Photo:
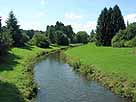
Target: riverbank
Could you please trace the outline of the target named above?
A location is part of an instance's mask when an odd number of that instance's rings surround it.
[[[29,102],[31,98],[35,95],[34,91],[36,91],[36,86],[33,80],[33,66],[36,61],[39,57],[54,51],[61,49],[60,47],[53,47],[46,49],[44,49],[32,46],[26,46],[28,47],[20,48],[15,48],[11,49],[10,53],[4,58],[2,63],[0,65],[0,102]]]
[[[86,78],[96,80],[109,89],[115,93],[126,97],[130,99],[128,100],[132,100],[135,102],[136,100],[136,67],[134,66],[135,64],[136,58],[134,52],[135,52],[133,48],[120,48],[102,47],[97,47],[93,44],[90,44],[86,45],[70,49],[65,52],[65,53],[67,56],[66,61],[71,64],[74,68],[74,69],[78,71],[82,74],[86,76],[88,77]]]

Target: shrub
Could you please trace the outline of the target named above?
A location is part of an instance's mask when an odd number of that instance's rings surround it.
[[[68,39],[67,35],[63,34],[60,36],[60,39],[58,39],[58,45],[68,46],[70,41],[69,42],[69,37]]]
[[[136,45],[136,23],[134,23],[130,24],[127,28],[128,29],[123,30],[120,30],[119,33],[118,33],[113,37],[112,42],[112,46],[115,47],[135,47]]]
[[[77,36],[78,42],[78,43],[82,43],[87,44],[89,41],[89,34],[88,36],[87,32],[83,31],[79,31],[76,36]]]
[[[45,35],[41,34],[35,34],[32,39],[31,42],[31,44],[42,48],[46,48],[50,46],[48,45],[50,45],[48,40],[47,39]]]

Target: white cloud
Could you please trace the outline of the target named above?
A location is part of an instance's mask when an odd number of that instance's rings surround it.
[[[97,22],[95,21],[89,21],[83,24],[81,23],[71,23],[72,26],[75,32],[82,31],[84,31],[88,32],[89,35],[92,29],[96,29]],[[69,24],[70,24],[70,23],[69,22]]]
[[[45,0],[41,0],[40,4],[43,6],[48,2]]]
[[[136,22],[136,13],[132,13],[134,14],[129,14],[125,16],[124,17],[125,22],[127,25],[127,21],[130,23]]]
[[[45,24],[44,23],[40,23],[37,21],[38,22],[26,21],[21,21],[20,24],[21,24],[21,28],[27,30],[33,29],[36,30],[41,30],[45,31],[46,29],[45,28]]]
[[[79,15],[75,13],[69,12],[70,13],[65,13],[64,18],[70,20],[78,20],[83,18],[83,16],[81,15]]]

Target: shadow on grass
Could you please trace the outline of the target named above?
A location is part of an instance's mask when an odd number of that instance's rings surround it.
[[[23,49],[32,50],[32,48],[35,48],[29,45],[25,45],[27,46],[19,47],[19,48]]]
[[[21,58],[11,53],[9,53],[5,56],[2,56],[0,60],[0,71],[9,70],[13,70],[14,67],[17,63],[18,65],[17,59],[19,59]]]
[[[10,83],[0,81],[0,102],[25,102],[24,98],[22,97],[19,91],[16,87],[16,86]]]

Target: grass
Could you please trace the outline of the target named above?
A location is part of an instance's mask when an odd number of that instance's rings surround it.
[[[112,74],[113,73],[120,76],[126,77],[130,80],[132,80],[132,79],[136,80],[136,57],[135,53],[134,48],[120,48],[104,47],[97,47],[93,44],[89,44],[87,45],[78,47],[70,49],[67,51],[66,52],[67,55],[74,57],[79,58],[81,62],[85,64],[89,64],[94,65],[96,69],[108,74]]]
[[[0,65],[0,102],[27,102],[30,97],[30,96],[32,93],[34,85],[33,78],[33,74],[31,66],[28,66],[33,63],[34,59],[43,52],[48,51],[48,52],[54,50],[58,49],[58,47],[54,47],[47,49],[40,48],[36,47],[32,46],[34,47],[26,46],[28,47],[20,48],[15,48],[11,49],[11,50],[7,56],[3,58],[3,60]]]
[[[136,65],[136,48],[121,48],[103,47],[97,47],[93,44],[89,44],[82,46],[73,48],[66,51],[65,54],[67,55],[66,58],[65,58],[68,63],[73,66],[74,69],[78,71],[83,75],[90,79],[96,80],[101,83],[101,84],[115,93],[120,95],[125,96],[131,101],[136,102]]]

